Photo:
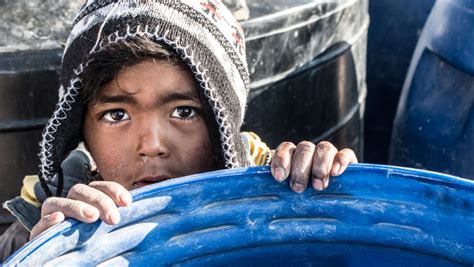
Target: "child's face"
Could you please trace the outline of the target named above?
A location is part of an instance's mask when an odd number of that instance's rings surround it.
[[[150,59],[146,59],[135,65],[128,67],[121,71],[115,79],[101,88],[99,95],[88,104],[84,122],[84,133],[85,141],[97,165],[99,171],[104,180],[118,182],[126,188],[131,189],[168,179],[212,170],[215,166],[207,127],[203,117],[203,109],[192,74],[180,66],[163,61],[154,61]]]

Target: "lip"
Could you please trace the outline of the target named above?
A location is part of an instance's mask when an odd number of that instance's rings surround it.
[[[144,186],[161,182],[167,180],[171,179],[170,176],[163,175],[159,175],[157,176],[149,176],[141,178],[134,182],[132,183],[133,187],[140,187]]]

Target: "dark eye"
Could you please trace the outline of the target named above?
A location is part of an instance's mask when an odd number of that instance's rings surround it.
[[[124,110],[118,109],[114,110],[111,110],[104,113],[103,117],[106,121],[111,122],[117,122],[127,120],[131,118],[129,116]]]
[[[194,117],[196,115],[196,111],[195,108],[191,107],[177,107],[173,112],[171,115],[173,117],[182,119],[186,119]]]

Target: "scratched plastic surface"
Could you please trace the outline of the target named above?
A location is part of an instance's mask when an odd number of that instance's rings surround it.
[[[369,23],[368,8],[368,0],[227,0],[227,2],[238,2],[233,5],[241,8],[244,1],[249,8],[249,18],[241,22],[246,35],[247,57],[251,80],[246,119],[245,130],[255,131],[271,146],[277,146],[281,140],[288,140],[296,143],[306,139],[315,142],[327,139],[340,147],[350,147],[361,159],[364,141],[362,133],[366,88],[365,78],[366,64],[367,32]],[[300,99],[305,99],[304,103],[300,103]]]
[[[291,192],[287,184],[279,184],[271,178],[268,167],[258,167],[215,172],[176,179],[133,191],[134,202],[130,208],[120,208],[122,219],[117,226],[108,226],[101,222],[86,224],[71,220],[57,226],[35,239],[11,257],[4,265],[44,266],[121,266],[125,265],[138,266],[170,265],[185,266],[221,266],[231,264],[235,266],[307,265],[330,266],[460,266],[474,263],[474,182],[451,176],[416,170],[376,165],[356,164],[349,167],[343,175],[333,180],[326,192],[317,192],[311,189],[299,194]]]
[[[347,45],[319,60],[323,61],[338,54],[346,48],[351,47],[354,59],[357,64],[356,69],[360,91],[365,95],[367,31],[369,23],[368,8],[368,0],[298,0],[294,1],[284,0],[246,0],[249,11],[249,20],[240,21],[245,32],[249,69],[251,76],[251,87],[254,92],[249,96],[252,98],[258,95],[260,90],[266,90],[268,85],[283,79],[292,73],[304,69],[316,58],[336,44],[343,43]],[[227,2],[242,2],[242,0],[233,0]]]

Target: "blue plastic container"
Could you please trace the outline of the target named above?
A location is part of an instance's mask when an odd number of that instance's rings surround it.
[[[117,226],[110,226],[103,223],[85,224],[70,219],[36,238],[6,261],[5,266],[20,264],[26,266],[44,265],[49,266],[116,266],[120,265],[141,266],[173,265],[184,266],[282,266],[319,265],[324,266],[463,266],[474,262],[474,182],[456,177],[418,170],[372,165],[356,164],[349,167],[343,175],[333,179],[327,191],[319,192],[310,189],[301,194],[293,193],[287,184],[278,184],[271,176],[268,167],[228,170],[180,178],[133,191],[134,202],[131,207],[120,209],[122,220]]]
[[[423,168],[452,174],[468,178],[474,178],[474,36],[474,0],[444,0],[437,1],[429,17],[419,41],[404,85],[395,121],[391,144],[390,157],[390,164]]]
[[[371,0],[369,4],[370,25],[368,33],[367,62],[367,85],[368,89],[364,125],[364,162],[387,164],[389,151],[392,128],[404,80],[420,34],[434,4],[436,0]]]

